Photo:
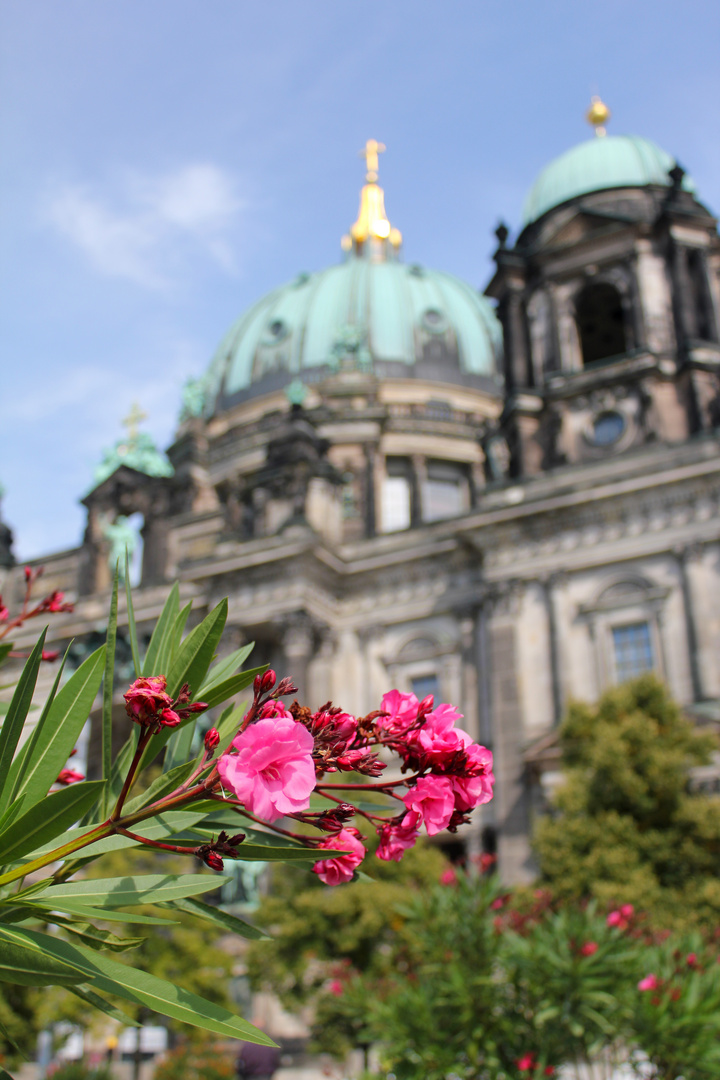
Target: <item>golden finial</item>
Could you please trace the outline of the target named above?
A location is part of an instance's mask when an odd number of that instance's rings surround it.
[[[397,253],[402,241],[401,233],[396,229],[392,229],[384,208],[384,191],[377,183],[378,175],[378,155],[385,150],[385,146],[376,140],[369,139],[360,154],[366,161],[366,182],[361,191],[360,207],[357,220],[351,227],[349,237],[343,237],[341,244],[344,251],[350,251],[353,247],[358,254],[363,250],[363,245],[368,241],[380,241],[372,245],[373,257],[380,258],[388,257],[388,242],[392,251]]]
[[[586,119],[595,129],[595,134],[600,137],[605,136],[606,130],[605,125],[611,116],[611,112],[599,96],[593,95],[591,99],[591,104],[586,114]]]
[[[137,402],[134,402],[127,416],[120,422],[126,427],[128,434],[128,442],[134,442],[137,437],[139,424],[147,418],[147,414],[142,410]]]
[[[379,163],[378,155],[386,150],[385,145],[373,139],[366,140],[365,148],[359,152],[359,156],[364,157],[366,161],[366,183],[377,183]]]

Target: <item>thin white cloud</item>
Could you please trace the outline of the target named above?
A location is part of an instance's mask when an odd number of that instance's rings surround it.
[[[177,279],[179,270],[201,251],[230,274],[237,268],[232,243],[232,234],[244,205],[238,196],[232,178],[216,165],[197,162],[160,176],[133,174],[126,176],[120,190],[114,193],[98,192],[79,185],[64,185],[46,200],[45,215],[58,232],[83,252],[95,269],[106,275],[124,278],[144,287],[158,289],[170,287]]]

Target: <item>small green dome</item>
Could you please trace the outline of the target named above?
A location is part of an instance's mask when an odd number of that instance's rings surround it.
[[[452,275],[392,260],[379,260],[351,255],[342,263],[315,274],[303,274],[259,300],[233,325],[221,343],[203,381],[205,414],[213,414],[252,394],[268,392],[300,378],[311,382],[313,369],[317,376],[350,366],[374,371],[377,375],[421,376],[442,381],[475,376],[495,377],[502,348],[502,330],[490,302],[469,285]]]
[[[538,176],[526,199],[523,210],[523,226],[528,225],[553,208],[580,195],[612,188],[639,187],[650,185],[671,186],[668,172],[676,162],[669,154],[650,140],[636,136],[596,136],[572,148],[549,163]],[[682,186],[689,191],[694,191],[694,184],[685,176]]]

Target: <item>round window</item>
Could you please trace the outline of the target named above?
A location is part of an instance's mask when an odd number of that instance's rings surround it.
[[[283,320],[279,319],[273,319],[266,327],[264,335],[266,343],[273,344],[282,340],[286,337],[289,332],[289,328]]]
[[[592,440],[596,446],[603,447],[611,446],[619,440],[625,430],[626,422],[621,413],[614,411],[605,411],[595,418],[592,425]]]
[[[444,314],[436,308],[428,308],[423,314],[423,323],[426,329],[432,332],[439,333],[445,330],[447,324]]]

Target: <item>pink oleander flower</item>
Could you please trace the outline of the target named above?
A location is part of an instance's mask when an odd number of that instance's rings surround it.
[[[650,991],[658,989],[660,985],[660,981],[655,974],[651,973],[638,982],[637,987],[638,991]]]
[[[392,736],[403,735],[417,718],[419,705],[416,695],[412,693],[403,693],[395,689],[385,694],[381,702],[381,710],[389,715],[378,718],[378,724],[383,731]]]
[[[697,954],[691,951],[686,957],[686,965],[691,968],[697,967]]]
[[[64,785],[69,785],[75,783],[80,782],[85,780],[85,776],[78,771],[70,768],[62,769],[57,778],[56,783]]]
[[[593,955],[597,952],[599,947],[597,943],[593,941],[584,943],[580,950],[580,954],[583,956],[588,957]]]
[[[262,705],[259,713],[260,719],[265,719],[275,717],[289,719],[294,721],[294,718],[281,701],[275,700],[269,700]]]
[[[423,725],[411,734],[410,740],[413,745],[432,757],[441,759],[463,748],[463,736],[469,741],[469,736],[454,727],[457,720],[462,719],[462,715],[453,705],[441,704],[426,715]]]
[[[619,910],[614,910],[609,913],[606,920],[606,925],[609,927],[617,927],[622,929],[628,924]]]
[[[445,777],[426,776],[420,778],[414,787],[410,789],[403,799],[407,809],[418,813],[427,830],[428,835],[434,835],[445,829],[451,820],[455,807],[455,797],[451,780]]]
[[[406,851],[414,846],[419,835],[420,815],[414,812],[407,812],[399,824],[385,824],[378,830],[380,842],[376,852],[377,857],[385,861],[400,861]]]
[[[342,982],[337,979],[333,979],[330,983],[328,989],[331,994],[338,997],[344,995],[344,987]]]
[[[313,739],[305,727],[292,718],[281,716],[262,719],[250,725],[234,739],[231,745],[235,753],[228,752],[220,756],[217,766],[222,783],[238,797],[249,811],[271,823],[286,814],[307,810],[316,781],[315,769],[312,757]]]
[[[443,886],[449,886],[457,884],[458,878],[456,870],[453,867],[449,867],[442,871],[439,881]]]
[[[533,1071],[536,1066],[535,1054],[530,1053],[522,1056],[516,1063],[519,1071]]]
[[[337,833],[322,840],[318,846],[318,850],[341,850],[349,853],[321,860],[314,864],[313,870],[325,884],[333,886],[350,881],[356,868],[363,860],[366,854],[366,849],[360,839],[360,833],[354,828],[341,830]]]
[[[455,795],[456,808],[462,812],[467,812],[490,801],[493,796],[494,775],[492,770],[493,766],[493,753],[482,745],[469,741],[463,748],[468,761],[468,775],[450,777]]]
[[[149,723],[157,719],[162,710],[171,708],[173,700],[166,692],[166,681],[165,676],[157,676],[137,679],[123,696],[126,703],[126,711],[128,715],[134,722],[142,724]]]
[[[631,904],[625,904],[620,906],[620,913],[623,918],[628,919],[632,917],[634,913],[634,906]]]

